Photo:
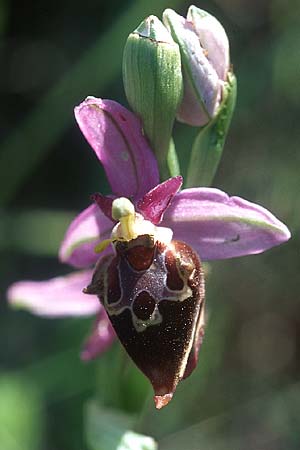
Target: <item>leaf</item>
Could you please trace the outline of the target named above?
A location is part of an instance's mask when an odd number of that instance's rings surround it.
[[[38,387],[30,380],[13,372],[2,372],[0,376],[0,396],[1,400],[0,405],[0,448],[4,450],[36,450],[41,447],[44,424],[45,418],[42,409],[42,403],[40,393]]]
[[[64,211],[45,209],[28,209],[20,212],[14,211],[7,213],[1,213],[0,249],[12,248],[20,252],[31,254],[46,256],[56,256],[61,241],[67,227],[74,216],[74,213],[70,211]]]
[[[89,450],[157,450],[157,443],[150,437],[139,434],[132,431],[135,420],[134,416],[127,415],[119,411],[114,410],[104,409],[93,400],[88,402],[85,413],[85,424],[87,445]]]

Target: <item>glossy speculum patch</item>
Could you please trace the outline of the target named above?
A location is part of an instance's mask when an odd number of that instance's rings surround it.
[[[156,407],[161,408],[170,401],[179,381],[189,375],[196,366],[198,354],[204,332],[204,277],[198,255],[186,244],[177,240],[167,244],[156,241],[150,235],[143,235],[130,241],[116,241],[115,246],[116,254],[101,260],[96,268],[92,282],[85,291],[92,294],[97,294],[108,314],[115,331],[126,350],[135,363],[149,379],[154,389]]]

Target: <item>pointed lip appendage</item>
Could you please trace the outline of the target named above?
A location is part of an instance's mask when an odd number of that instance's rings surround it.
[[[156,409],[160,409],[164,407],[172,400],[173,394],[174,393],[168,393],[164,395],[155,395],[154,398],[155,405]]]

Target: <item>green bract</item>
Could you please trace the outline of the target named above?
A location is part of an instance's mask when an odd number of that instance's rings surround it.
[[[188,170],[187,175],[186,187],[205,186],[211,186],[221,158],[225,142],[235,107],[236,101],[236,94],[237,84],[235,75],[232,73],[228,73],[228,82],[224,83],[223,94],[223,100],[219,108],[216,116],[205,126],[200,129],[193,143]]]

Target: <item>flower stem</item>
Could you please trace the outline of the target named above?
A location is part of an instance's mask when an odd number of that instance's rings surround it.
[[[231,73],[228,78],[228,82],[224,90],[224,99],[217,115],[209,124],[201,128],[193,143],[185,187],[206,186],[210,186],[212,182],[219,164],[222,155],[223,149],[235,106],[236,98],[236,77]]]

